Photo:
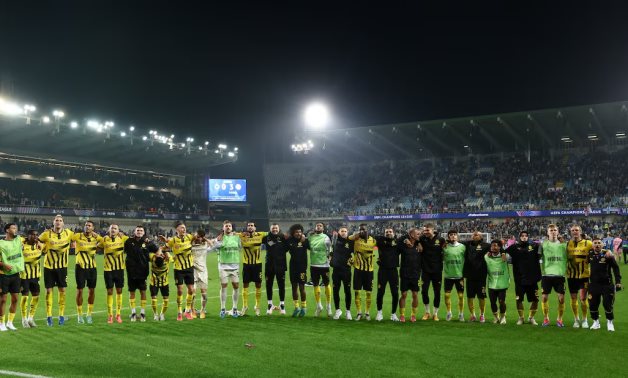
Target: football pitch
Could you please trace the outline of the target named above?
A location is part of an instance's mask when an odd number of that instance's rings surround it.
[[[615,305],[616,333],[607,332],[602,308],[602,330],[572,329],[573,318],[567,298],[564,329],[557,328],[554,321],[557,309],[554,294],[550,310],[551,327],[546,328],[515,324],[517,317],[512,286],[508,294],[508,325],[493,325],[487,298],[487,324],[446,322],[444,304],[441,299],[440,322],[418,320],[415,324],[390,322],[390,296],[384,299],[384,322],[350,321],[314,317],[314,295],[311,287],[307,288],[309,313],[303,318],[292,318],[290,314],[293,308],[288,284],[286,304],[288,315],[256,316],[249,309],[249,317],[219,319],[219,283],[217,278],[216,255],[208,256],[210,278],[208,318],[176,322],[176,289],[171,280],[170,305],[165,322],[153,322],[149,298],[147,306],[147,323],[130,323],[127,290],[123,292],[123,324],[106,324],[106,294],[102,277],[102,256],[98,257],[99,276],[93,325],[77,324],[73,267],[74,257],[70,256],[65,326],[57,325],[57,294],[53,310],[55,326],[45,326],[45,295],[43,288],[36,317],[37,329],[22,329],[19,309],[14,323],[19,330],[0,333],[1,357],[0,374],[26,374],[56,377],[119,376],[141,377],[148,376],[373,376],[382,377],[421,376],[628,376],[628,367],[622,356],[628,339],[628,306],[624,292],[618,292]],[[255,290],[251,287],[249,305],[253,307]],[[373,292],[372,319],[376,313],[375,296]],[[229,288],[227,306],[231,305],[231,288]],[[262,307],[267,303],[265,291],[262,295]],[[452,298],[455,316],[457,297]],[[535,318],[540,323],[543,315],[539,312]],[[622,273],[627,274],[628,269],[621,263]],[[465,303],[465,318],[470,318]],[[424,306],[419,304],[419,317]],[[276,292],[273,301],[279,304]]]

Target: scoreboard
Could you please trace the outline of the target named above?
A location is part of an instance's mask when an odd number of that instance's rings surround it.
[[[209,179],[209,187],[208,194],[209,192],[208,200],[212,202],[222,202],[226,201],[231,202],[246,202],[247,198],[246,185],[246,179]]]

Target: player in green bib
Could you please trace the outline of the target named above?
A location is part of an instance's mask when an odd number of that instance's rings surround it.
[[[331,291],[329,271],[330,271],[329,257],[331,250],[331,240],[324,232],[324,224],[318,221],[315,226],[315,231],[308,236],[310,256],[310,271],[314,289],[315,298],[317,303],[315,312],[315,316],[319,316],[323,309],[321,301],[321,292],[319,284],[321,278],[325,289],[327,314],[330,318],[332,314],[331,301]]]
[[[509,286],[510,275],[507,261],[508,256],[502,253],[502,247],[503,245],[501,240],[492,240],[490,250],[484,257],[487,266],[488,280],[488,291],[491,308],[494,315],[494,324],[506,324],[506,293]],[[499,313],[497,304],[499,300]]]
[[[20,272],[24,271],[24,259],[22,251],[22,241],[18,234],[17,224],[9,223],[4,228],[6,235],[5,239],[0,241],[0,267],[3,271],[3,276],[1,280],[0,309],[0,331],[16,330],[13,324],[17,309],[18,300],[18,296],[21,290]],[[8,320],[5,325],[4,309],[8,292],[11,296],[11,301],[9,311]]]
[[[542,284],[542,309],[544,316],[543,326],[546,327],[550,325],[549,316],[549,294],[554,290],[558,295],[558,308],[557,327],[564,327],[563,316],[565,305],[564,301],[565,287],[565,276],[567,269],[567,254],[566,243],[563,243],[558,240],[558,227],[554,224],[549,224],[547,230],[548,239],[543,242],[539,248],[539,254],[541,258]]]
[[[464,316],[463,312],[464,306],[464,285],[463,270],[465,258],[466,245],[458,242],[458,233],[454,230],[450,230],[447,235],[447,244],[443,250],[444,268],[444,279],[445,303],[447,310],[446,320],[449,321],[452,319],[452,313],[451,292],[455,285],[458,298],[458,320],[464,323]]]
[[[232,317],[237,318],[239,314],[237,310],[239,287],[240,252],[242,248],[241,240],[239,235],[233,232],[233,227],[231,221],[225,220],[223,223],[223,232],[215,240],[213,245],[208,251],[217,250],[219,275],[221,283],[220,297],[221,305],[220,317],[223,318],[227,315],[226,307],[227,289],[228,282],[231,281],[233,289],[232,296],[232,309],[231,313]]]

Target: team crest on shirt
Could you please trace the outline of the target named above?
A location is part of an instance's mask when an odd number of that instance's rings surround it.
[[[391,244],[391,246],[396,246],[397,244],[395,240],[393,240]]]
[[[302,242],[298,242],[297,246],[300,247],[302,247]]]
[[[440,241],[438,240],[436,240],[435,243],[435,245],[440,245]]]
[[[606,262],[606,258],[604,257],[603,256],[600,260],[600,263],[605,263]]]
[[[344,248],[348,248],[347,249],[349,248],[349,243],[345,243]]]
[[[481,245],[478,245],[476,248],[476,250],[480,251],[482,249]]]
[[[528,246],[528,250],[531,251],[533,250],[533,248],[530,244],[530,246]]]
[[[146,244],[144,242],[141,247],[144,248],[146,248]]]
[[[590,293],[588,296],[588,300],[592,300],[593,297]]]

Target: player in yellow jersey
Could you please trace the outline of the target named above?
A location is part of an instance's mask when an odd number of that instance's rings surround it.
[[[568,263],[567,268],[567,277],[571,308],[574,315],[574,328],[589,328],[587,319],[588,303],[587,298],[590,273],[589,260],[589,253],[592,249],[592,242],[582,238],[582,230],[579,225],[575,224],[570,227],[571,239],[567,244]],[[582,321],[579,316],[578,311],[578,298],[580,301],[580,305],[582,313]]]
[[[104,278],[107,291],[107,304],[108,316],[107,323],[113,324],[113,289],[116,288],[116,322],[122,323],[121,313],[122,303],[122,292],[124,285],[125,257],[124,250],[124,244],[129,237],[121,233],[117,224],[111,224],[107,234],[98,245],[98,248],[103,249],[104,255]]]
[[[187,288],[185,312],[185,317],[189,320],[193,320],[192,309],[192,304],[194,296],[194,272],[193,268],[194,262],[192,250],[192,243],[194,239],[194,235],[186,232],[186,225],[180,221],[176,225],[176,235],[167,240],[161,235],[160,239],[165,242],[171,251],[174,259],[174,271],[175,283],[177,287],[177,309],[178,307],[177,321],[181,321],[183,317],[182,311],[183,307],[182,301],[184,284]]]
[[[74,234],[72,240],[75,246],[76,263],[75,268],[75,277],[77,288],[76,296],[77,314],[78,323],[82,325],[85,321],[91,325],[93,321],[92,316],[95,297],[95,289],[97,281],[97,274],[95,257],[98,245],[102,243],[103,238],[94,231],[94,222],[87,220],[84,225],[84,232]],[[86,319],[83,318],[83,291],[86,285],[88,289],[88,300]]]
[[[53,225],[52,229],[46,230],[39,236],[39,240],[45,244],[44,281],[46,289],[46,307],[47,325],[52,327],[53,323],[52,317],[53,295],[53,288],[58,287],[59,325],[63,325],[65,320],[64,314],[66,301],[67,273],[68,258],[70,246],[74,233],[70,230],[64,228],[64,220],[62,215],[56,215],[53,221]]]
[[[241,312],[242,315],[246,315],[248,308],[249,285],[253,281],[255,285],[255,312],[256,316],[260,316],[260,304],[262,288],[262,275],[261,246],[263,237],[269,234],[266,232],[257,232],[255,223],[252,221],[248,221],[246,232],[239,233],[243,249],[243,290],[242,294],[243,300],[243,306]]]
[[[20,305],[22,317],[22,326],[25,328],[34,328],[37,326],[34,320],[34,316],[38,305],[40,290],[41,266],[41,259],[43,256],[44,245],[37,240],[39,235],[37,230],[28,230],[27,237],[23,242],[23,253],[25,265],[25,270],[20,273],[21,283],[21,293],[22,295]],[[28,306],[28,302],[29,292],[31,296],[30,303],[30,312]]]
[[[372,301],[373,277],[373,252],[376,242],[374,238],[369,235],[366,224],[360,224],[358,233],[351,235],[348,239],[354,241],[354,264],[353,287],[355,294],[355,302],[357,310],[356,321],[363,319],[370,320],[370,309]],[[366,301],[365,312],[362,314],[361,305],[361,290],[364,290],[366,294]]]
[[[151,269],[150,284],[149,288],[151,297],[151,304],[153,311],[155,321],[166,321],[165,314],[167,310],[169,302],[169,287],[168,276],[170,267],[172,260],[170,254],[159,249],[155,252],[150,254],[150,265]],[[162,306],[159,312],[157,311],[158,299],[158,294],[161,293],[162,299]]]

